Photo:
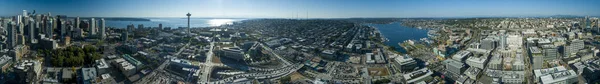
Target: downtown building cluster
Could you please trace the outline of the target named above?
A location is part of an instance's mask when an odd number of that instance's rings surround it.
[[[103,40],[106,35],[105,19],[96,19],[92,18],[87,20],[82,20],[78,17],[75,18],[64,15],[57,15],[53,16],[51,13],[43,14],[37,14],[35,12],[29,12],[23,9],[23,13],[19,15],[0,18],[0,30],[2,30],[2,42],[0,45],[0,54],[2,58],[0,65],[2,65],[2,73],[7,73],[10,68],[16,73],[19,83],[25,83],[41,81],[40,75],[42,69],[42,60],[22,59],[23,58],[34,58],[42,53],[30,54],[35,52],[29,50],[52,50],[67,47],[71,45],[71,39],[96,39]]]

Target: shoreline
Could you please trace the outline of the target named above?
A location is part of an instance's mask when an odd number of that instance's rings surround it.
[[[367,25],[369,27],[374,28],[377,30],[374,32],[380,33],[381,38],[382,40],[381,44],[385,45],[388,48],[397,48],[394,45],[389,45],[385,43],[388,42],[389,42],[389,38],[386,37],[381,31],[378,27],[373,26],[373,24],[377,24],[375,23],[364,23],[361,25]],[[409,53],[409,51],[404,47],[400,45],[397,46],[399,46],[398,48],[400,48],[404,50],[404,52],[403,52],[400,50],[394,49],[393,51],[397,53]],[[399,21],[395,21],[397,22],[392,22],[384,24],[381,25],[391,25],[395,23],[398,23],[400,27],[401,26],[409,28],[413,28],[414,27],[403,26],[401,22]],[[425,30],[428,32],[432,31],[429,29],[424,29],[426,28],[420,29],[421,28],[416,28],[414,29]],[[393,44],[399,44],[408,40],[413,40],[411,39],[407,39],[396,43]],[[428,36],[426,32],[426,37],[423,37],[429,39],[430,39],[429,34]],[[421,39],[423,38],[418,38]]]

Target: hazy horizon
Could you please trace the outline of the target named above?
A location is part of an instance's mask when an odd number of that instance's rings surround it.
[[[193,18],[431,18],[466,17],[530,17],[560,15],[591,16],[600,16],[600,1],[590,0],[558,0],[536,1],[538,0],[496,1],[462,0],[458,1],[448,0],[378,0],[370,1],[356,0],[332,1],[306,0],[257,0],[253,1],[243,0],[14,0],[2,0],[0,4],[5,7],[0,7],[0,16],[12,16],[22,14],[22,10],[26,10],[29,12],[36,10],[36,14],[46,14],[50,12],[54,15],[66,15],[70,17],[120,17],[153,18],[183,18],[187,12],[191,13]]]

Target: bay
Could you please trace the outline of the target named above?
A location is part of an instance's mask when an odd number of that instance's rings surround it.
[[[406,53],[406,50],[399,45],[398,43],[401,42],[408,40],[418,40],[422,38],[427,38],[428,36],[427,34],[428,30],[415,28],[403,26],[402,27],[401,22],[392,22],[394,23],[386,24],[366,24],[369,26],[375,27],[375,28],[379,30],[379,31],[384,37],[388,39],[388,41],[384,42],[385,45],[392,46],[394,47],[396,51],[403,53]]]

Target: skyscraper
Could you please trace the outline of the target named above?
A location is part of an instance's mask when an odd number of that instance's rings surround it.
[[[122,32],[121,37],[122,40],[126,43],[128,39],[128,32],[124,31],[126,32]]]
[[[36,35],[34,31],[36,26],[35,27],[35,23],[34,19],[30,18],[29,21],[29,35],[28,39],[29,37],[29,42],[32,43],[34,43],[35,38],[35,34]]]
[[[187,26],[188,28],[187,33],[188,35],[191,34],[190,29],[190,18],[191,14],[189,13],[185,15],[188,17],[188,22]]]
[[[159,24],[158,27],[159,29],[163,29],[162,24]]]
[[[79,17],[77,17],[75,23],[76,23],[75,28],[80,28],[80,21]]]
[[[143,24],[138,24],[138,29],[143,29],[144,28]]]
[[[506,48],[507,44],[507,38],[506,40],[507,36],[503,34],[499,36],[500,38],[498,47],[502,49]]]
[[[23,16],[27,17],[28,15],[26,10],[23,10]]]
[[[127,32],[133,32],[134,30],[135,29],[133,24],[129,24],[131,25],[127,25]]]
[[[105,27],[105,21],[103,17],[100,21],[99,25],[100,25],[99,29],[100,27],[99,31],[100,29],[100,38],[103,39],[104,39],[106,35],[104,34],[106,33],[105,30],[106,32]]]
[[[7,41],[7,48],[11,49],[15,46],[16,42],[16,34],[15,27],[15,23],[10,21],[7,22],[5,21],[4,25],[7,30],[8,35],[6,36],[8,36]]]
[[[88,35],[89,33],[88,37],[91,37],[95,35],[96,31],[96,27],[95,23],[96,25],[95,20],[94,18],[91,18],[89,30],[89,31]]]
[[[47,26],[45,33],[46,33],[46,37],[50,39],[51,39],[53,38],[52,34],[53,36],[52,32],[53,34],[53,27],[55,26],[53,20],[50,18],[51,19],[47,19],[46,23],[47,22],[46,28]]]
[[[16,29],[18,33],[16,34],[20,34],[18,35],[23,34],[23,25],[22,27],[23,23],[22,24],[23,20],[22,18],[24,17],[20,15],[17,16],[17,21],[15,25],[17,26],[17,29]]]
[[[60,23],[61,25],[60,30],[60,34],[59,34],[61,38],[65,38],[63,37],[66,36],[66,26],[67,28],[65,21],[61,21]]]

